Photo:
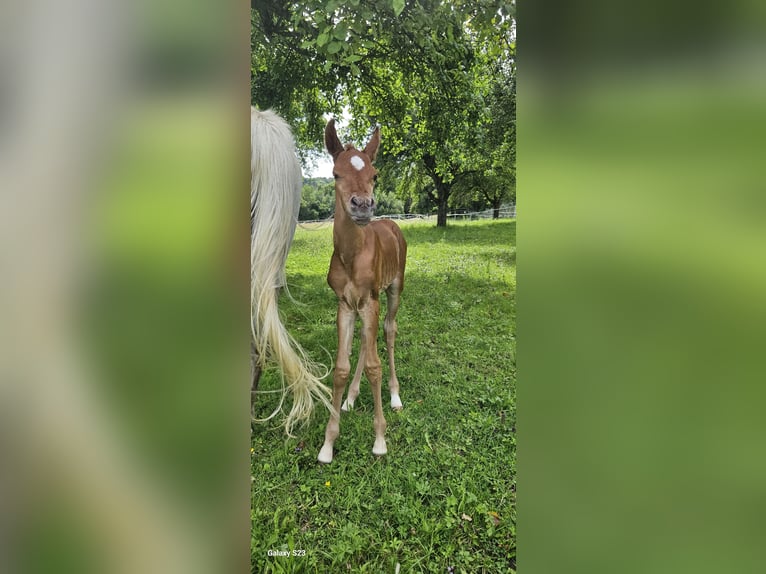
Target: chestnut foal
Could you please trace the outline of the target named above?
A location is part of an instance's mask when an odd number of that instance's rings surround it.
[[[394,345],[397,327],[395,319],[403,287],[407,245],[398,226],[390,220],[371,221],[374,209],[373,187],[378,173],[373,166],[380,142],[380,130],[376,128],[370,141],[361,152],[350,145],[344,147],[337,136],[334,121],[330,120],[325,131],[325,144],[334,161],[336,199],[333,232],[334,249],[327,280],[339,299],[337,317],[338,347],[333,383],[333,409],[326,430],[324,444],[318,456],[319,462],[330,463],[333,458],[333,445],[339,434],[339,419],[342,398],[350,372],[350,359],[356,316],[360,315],[362,323],[359,363],[343,411],[351,407],[358,394],[362,366],[370,382],[374,403],[374,418],[375,440],[372,451],[374,455],[384,455],[387,451],[385,439],[386,422],[383,414],[381,394],[382,374],[381,363],[377,350],[377,337],[379,321],[380,292],[386,290],[387,308],[384,327],[390,370],[389,386],[392,409],[402,409],[394,362]]]

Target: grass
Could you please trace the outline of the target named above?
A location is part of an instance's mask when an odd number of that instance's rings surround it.
[[[326,467],[316,462],[328,415],[322,410],[291,440],[274,424],[254,424],[252,440],[252,523],[251,560],[253,572],[395,572],[397,562],[403,572],[516,572],[515,437],[515,220],[455,223],[443,230],[424,223],[401,224],[409,246],[405,287],[398,316],[397,367],[404,409],[397,414],[388,407],[387,366],[381,329],[378,348],[384,367],[384,410],[388,425],[388,454],[380,459],[373,456],[372,398],[365,379],[353,413],[343,413],[334,462]],[[283,298],[282,310],[290,330],[315,359],[331,366],[337,346],[335,328],[336,298],[324,280],[332,249],[331,226],[298,229],[288,263],[288,282],[297,304]],[[275,396],[264,394],[258,399],[258,414],[267,415],[275,405]],[[261,390],[278,387],[278,373],[266,372],[260,383]],[[269,551],[288,551],[291,556],[269,556]],[[355,341],[352,364],[354,368],[359,340]]]

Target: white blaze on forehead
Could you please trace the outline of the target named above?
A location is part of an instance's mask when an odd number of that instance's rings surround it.
[[[350,162],[355,169],[359,171],[361,171],[365,166],[365,161],[361,156],[355,155],[350,158]]]

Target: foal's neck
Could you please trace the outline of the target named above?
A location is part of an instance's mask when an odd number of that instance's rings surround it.
[[[350,264],[356,256],[362,249],[364,245],[364,230],[349,217],[345,210],[340,204],[340,200],[336,200],[333,228],[334,249],[341,257],[341,261],[345,264]]]

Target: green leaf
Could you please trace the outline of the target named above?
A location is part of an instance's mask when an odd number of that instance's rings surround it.
[[[318,36],[316,41],[317,45],[317,46],[321,47],[327,43],[329,39],[329,36],[325,31]]]
[[[328,54],[334,54],[340,51],[343,46],[343,43],[336,41],[334,41],[327,45],[327,46],[326,50]]]
[[[340,22],[335,28],[333,32],[334,37],[340,40],[345,40],[348,30],[348,25],[344,22]]]
[[[392,5],[394,12],[397,17],[401,14],[404,8],[405,4],[405,0],[393,0]]]

